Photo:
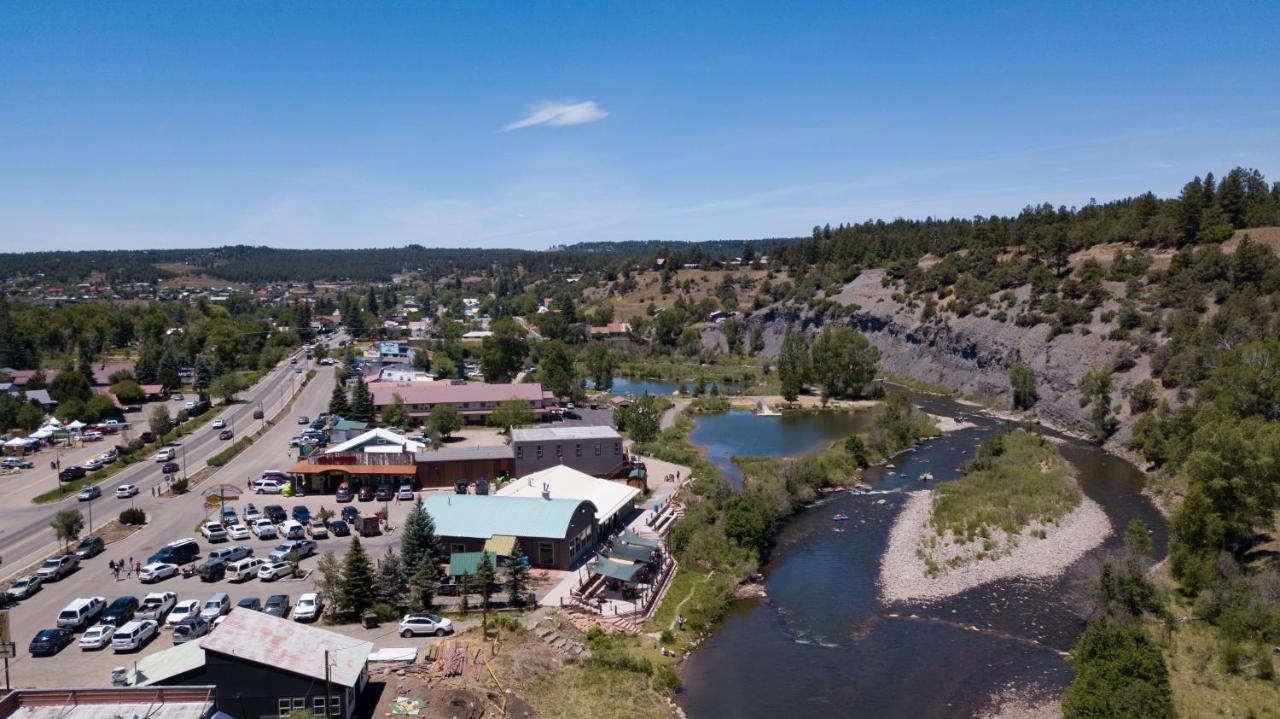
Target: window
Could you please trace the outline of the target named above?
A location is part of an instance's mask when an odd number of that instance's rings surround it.
[[[279,716],[283,718],[288,716],[291,710],[291,700],[287,698],[278,700],[278,710]]]
[[[324,697],[313,697],[313,708],[312,715],[318,717],[323,717],[325,714],[325,701]]]
[[[465,553],[465,545],[461,543],[453,543],[451,546],[451,553]]]
[[[554,565],[555,559],[554,544],[550,542],[540,542],[538,552],[539,564],[544,565]]]
[[[594,452],[596,457],[600,457],[602,453],[602,449],[600,443],[596,442],[594,446]]]
[[[536,455],[539,460],[543,457],[543,449],[542,445],[538,445],[536,449]]]
[[[556,458],[563,458],[563,449],[562,445],[558,444],[556,446]]]
[[[330,703],[330,716],[341,716],[342,697],[338,695],[332,695]]]
[[[581,443],[577,443],[576,446],[576,456],[578,457],[582,457],[583,452],[582,451],[582,447]]]
[[[615,456],[620,454],[620,451],[621,447],[620,443],[615,443],[614,448],[614,452]]]
[[[522,459],[523,455],[523,446],[516,446],[516,459]]]
[[[301,711],[305,711],[305,698],[300,697],[292,699],[292,706],[293,710]]]

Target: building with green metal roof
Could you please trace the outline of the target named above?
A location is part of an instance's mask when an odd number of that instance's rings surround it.
[[[589,557],[598,540],[595,505],[587,500],[478,495],[437,494],[426,499],[424,507],[434,520],[436,531],[450,554],[483,551],[487,542],[496,535],[515,537],[520,547],[528,557],[532,566],[553,569],[568,569]]]

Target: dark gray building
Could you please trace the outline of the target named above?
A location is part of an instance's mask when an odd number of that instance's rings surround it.
[[[514,454],[514,467],[516,475],[520,477],[559,465],[564,465],[596,477],[616,476],[624,469],[627,459],[621,435],[610,426],[569,426],[511,430],[511,444]]]
[[[139,686],[216,686],[218,710],[236,719],[286,719],[294,710],[332,719],[351,719],[368,679],[367,660],[373,645],[330,631],[237,607],[209,634],[200,640],[188,642],[139,660],[130,683]],[[331,694],[326,701],[326,680]]]

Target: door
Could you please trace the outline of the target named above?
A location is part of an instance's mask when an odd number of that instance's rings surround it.
[[[539,564],[543,566],[555,566],[555,557],[554,544],[551,542],[539,542],[538,556]]]

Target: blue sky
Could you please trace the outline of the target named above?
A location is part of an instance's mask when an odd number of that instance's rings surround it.
[[[245,243],[285,247],[486,246],[539,248],[582,241],[645,239],[701,240],[803,235],[814,225],[880,218],[1012,213],[1031,202],[1077,205],[1151,190],[1172,195],[1193,175],[1244,164],[1280,180],[1280,97],[1274,72],[1280,65],[1280,3],[1025,3],[592,3],[52,2],[19,0],[0,4],[0,250],[178,247]]]

